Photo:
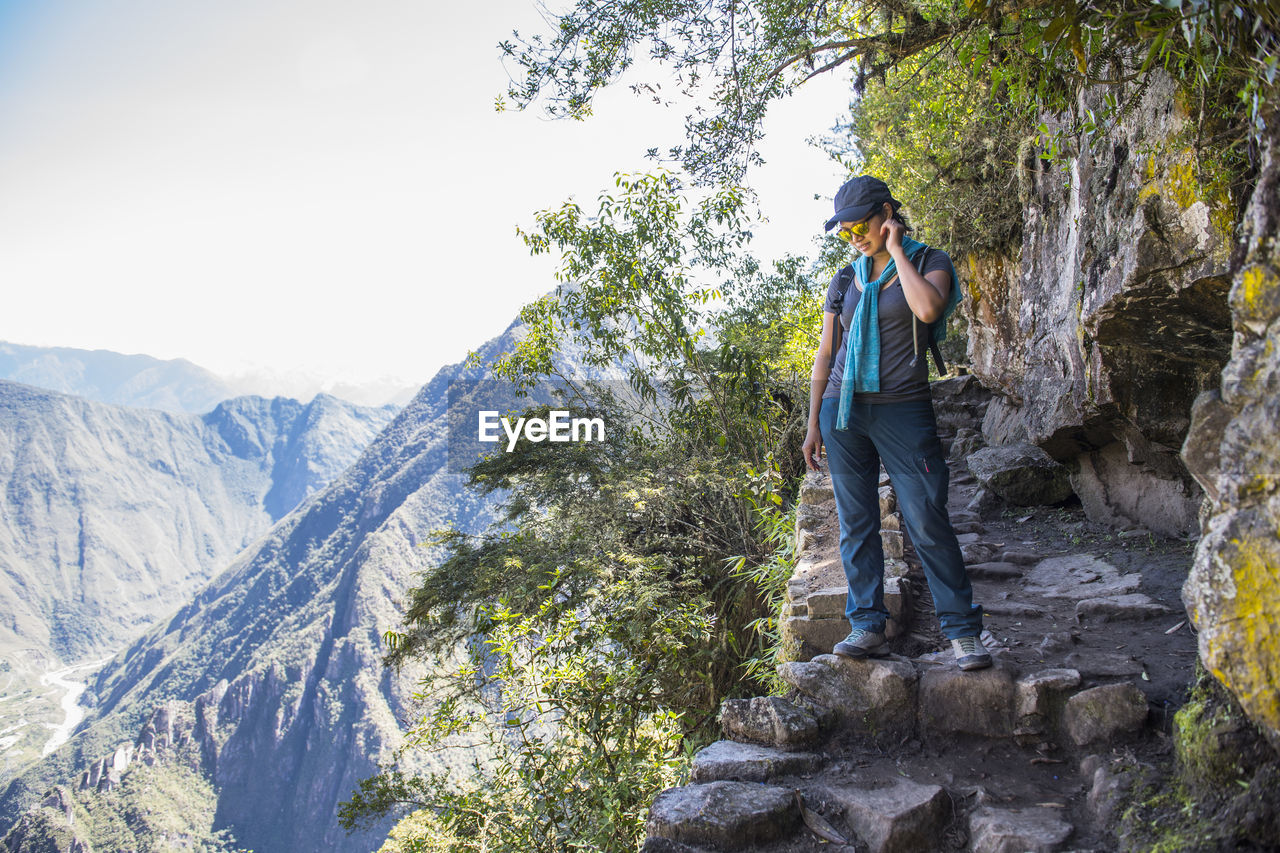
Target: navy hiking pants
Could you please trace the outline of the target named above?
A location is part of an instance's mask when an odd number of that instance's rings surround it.
[[[884,555],[880,534],[878,484],[881,461],[890,477],[906,529],[923,566],[944,636],[951,639],[982,633],[982,608],[972,602],[972,589],[947,509],[949,474],[943,457],[931,400],[876,404],[853,401],[848,431],[835,430],[838,400],[830,397],[821,401],[820,425],[839,516],[841,557],[848,584],[846,615],[852,627],[883,632],[888,615],[883,600]]]

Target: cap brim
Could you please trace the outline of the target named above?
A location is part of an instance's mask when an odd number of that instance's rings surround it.
[[[834,216],[826,222],[824,230],[829,231],[838,223],[844,221],[858,222],[866,218],[881,206],[884,202],[878,202],[845,208],[836,212]]]

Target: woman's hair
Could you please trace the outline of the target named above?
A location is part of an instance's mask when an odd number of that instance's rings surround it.
[[[912,229],[907,216],[900,205],[894,211],[892,218],[895,219],[901,223],[906,231],[910,232]]]

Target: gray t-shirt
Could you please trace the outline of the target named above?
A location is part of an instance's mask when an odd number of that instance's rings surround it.
[[[861,402],[880,403],[931,399],[928,383],[928,326],[922,321],[917,321],[918,353],[913,352],[913,314],[906,300],[899,279],[895,278],[893,284],[881,291],[878,300],[878,312],[881,347],[880,360],[880,393],[855,393],[855,399]],[[861,295],[856,283],[851,283],[846,293],[840,320],[842,333],[838,351],[822,398],[838,398],[847,355],[848,327]],[[951,269],[949,256],[940,249],[929,248],[925,252],[920,273]],[[838,296],[839,274],[830,282],[825,307],[827,313],[834,313],[834,303]]]

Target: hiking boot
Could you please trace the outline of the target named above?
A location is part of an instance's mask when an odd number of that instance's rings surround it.
[[[854,658],[861,658],[888,655],[889,649],[884,632],[875,632],[857,628],[852,631],[846,639],[836,644],[833,649],[834,653]]]
[[[992,666],[992,660],[980,637],[975,635],[950,640],[959,669],[966,671],[986,668]]]

